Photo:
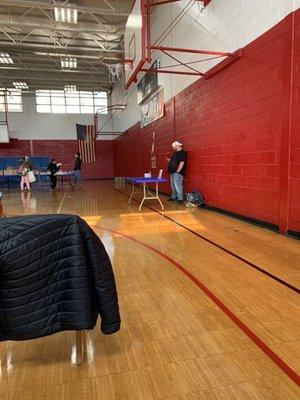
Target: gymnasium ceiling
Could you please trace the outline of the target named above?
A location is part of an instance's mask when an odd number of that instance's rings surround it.
[[[39,0],[35,1],[25,0],[0,0],[0,53],[8,53],[14,64],[6,64],[0,63],[0,87],[12,88],[15,81],[24,82],[28,85],[30,91],[38,89],[63,89],[65,85],[76,85],[78,90],[110,90],[112,85],[109,78],[107,63],[119,63],[123,53],[123,35],[126,22],[134,0],[87,0],[67,1]],[[64,8],[77,8],[78,23],[56,22],[54,12],[55,5]],[[77,59],[77,69],[61,69],[61,56],[73,57]]]

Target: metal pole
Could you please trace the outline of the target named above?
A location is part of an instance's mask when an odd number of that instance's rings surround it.
[[[170,74],[185,75],[198,76],[200,77],[204,75],[201,73],[194,73],[190,72],[176,71],[169,70],[151,69],[151,68],[149,69],[143,68],[139,70],[143,72],[158,73],[166,73]]]
[[[153,7],[162,5],[171,3],[180,1],[182,0],[164,0],[162,1],[161,1],[150,4],[150,7]]]
[[[200,50],[184,48],[176,48],[160,46],[154,46],[156,45],[150,47],[154,50],[169,51],[182,52],[188,53],[213,55],[228,56],[232,54],[228,52],[221,52],[204,50]]]
[[[151,25],[150,27],[151,22],[150,17],[151,17],[150,8],[151,7],[150,0],[146,0],[147,8],[146,12],[147,14],[147,62],[150,63],[151,61]],[[177,1],[179,0],[175,0]]]
[[[141,9],[142,23],[141,32],[142,50],[142,61],[144,61],[145,63],[146,57],[145,59],[146,47],[146,33],[147,27],[146,29],[145,23],[147,19],[145,13],[145,0],[141,0]]]
[[[187,68],[192,71],[196,72],[202,75],[203,76],[206,74],[202,73],[194,68],[191,67],[187,64],[186,64],[167,52],[165,51],[161,51],[165,54],[177,62],[178,62],[183,66]]]

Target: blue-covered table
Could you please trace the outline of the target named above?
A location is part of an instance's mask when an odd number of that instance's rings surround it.
[[[22,180],[21,179],[21,176],[17,174],[5,174],[5,173],[2,175],[0,175],[0,182],[2,187],[5,188],[10,189],[11,185],[11,182],[18,181]]]
[[[3,175],[0,175],[0,185],[4,188],[10,189],[11,188],[11,184],[14,183],[18,182],[19,185],[21,179],[21,175],[19,174],[8,174],[4,173]],[[46,171],[47,172],[36,171],[35,169],[34,174],[40,188],[42,187],[42,180],[43,178],[47,178],[50,174],[50,172]],[[48,186],[48,179],[46,182]]]
[[[164,207],[160,199],[158,191],[158,186],[160,183],[164,183],[168,181],[167,180],[162,178],[158,178],[132,177],[127,177],[126,176],[125,181],[132,183],[132,192],[129,198],[128,204],[130,204],[132,198],[135,193],[136,193],[135,188],[136,185],[142,185],[143,189],[143,198],[140,204],[139,208],[139,212],[141,212],[141,209],[145,200],[152,200],[154,199],[158,200],[161,206],[162,210],[164,210]],[[149,190],[148,185],[149,184],[155,184],[155,194],[154,194]]]

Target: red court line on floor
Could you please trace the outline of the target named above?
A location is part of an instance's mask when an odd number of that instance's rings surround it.
[[[253,341],[275,364],[295,383],[299,386],[300,384],[300,376],[290,367],[266,344],[249,328],[217,297],[200,281],[191,273],[187,269],[167,255],[155,248],[128,235],[106,228],[98,226],[93,226],[96,228],[124,237],[133,241],[149,249],[159,255],[170,263],[183,273],[201,289],[237,326],[241,330],[247,335],[249,339]]]
[[[300,293],[300,289],[267,271],[255,264],[242,257],[237,254],[200,234],[168,216],[149,206],[143,203],[143,206],[153,211],[181,227],[185,229],[196,236],[207,242],[211,244],[230,255],[235,258],[239,260],[256,270],[260,272],[281,284],[294,291],[299,294]],[[131,197],[127,193],[110,185],[108,185],[115,190],[128,197]],[[140,202],[133,197],[132,200],[138,203]]]

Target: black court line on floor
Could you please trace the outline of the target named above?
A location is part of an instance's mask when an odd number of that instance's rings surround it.
[[[230,255],[235,258],[267,276],[288,288],[299,294],[300,293],[300,289],[299,289],[291,284],[276,276],[248,260],[242,257],[228,249],[209,239],[184,225],[168,216],[149,206],[143,203],[143,206],[153,211],[188,231],[194,235],[209,243]],[[115,190],[128,197],[129,199],[130,195],[123,191],[111,185],[108,185]],[[134,197],[131,199],[138,203],[141,203]]]

